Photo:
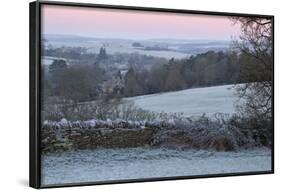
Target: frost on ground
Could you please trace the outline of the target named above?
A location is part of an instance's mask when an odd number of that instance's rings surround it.
[[[234,103],[237,99],[232,85],[192,89],[187,90],[127,98],[127,100],[132,100],[143,109],[158,112],[170,113],[183,112],[185,116],[202,116],[193,118],[182,117],[182,115],[158,119],[147,120],[111,118],[101,119],[93,118],[81,121],[69,121],[63,118],[60,122],[52,121],[44,121],[42,128],[42,145],[55,146],[54,151],[46,151],[42,156],[42,185],[50,185],[72,183],[151,178],[231,173],[266,171],[271,171],[271,150],[263,146],[271,147],[272,134],[270,129],[258,129],[249,127],[249,118],[229,117],[224,116],[210,119],[213,114],[218,113],[231,114],[235,112]],[[138,140],[138,137],[142,137],[141,132],[152,130],[151,136],[143,141]],[[63,152],[56,153],[58,145],[63,148]],[[131,142],[143,142],[141,145],[137,144],[138,148],[128,148],[137,146]],[[232,150],[227,153],[223,150]],[[125,143],[119,139],[127,140]],[[116,149],[112,147],[107,145],[114,145]],[[89,147],[93,149],[84,150]]]
[[[174,113],[178,112],[182,113],[186,116],[199,116],[205,113],[210,116],[216,113],[220,113],[231,114],[235,113],[235,102],[239,100],[235,92],[236,92],[232,85],[221,85],[223,86],[218,86],[201,88],[197,88],[184,90],[173,92],[162,93],[150,95],[138,96],[127,99],[129,100],[133,100],[136,105],[145,110],[153,111],[157,112]]]
[[[266,148],[259,148],[248,150],[241,150],[234,152],[224,152],[193,150],[181,150],[157,148],[158,149],[138,148],[128,148],[124,149],[108,149],[86,150],[73,151],[47,154],[42,156],[42,185],[48,185],[85,182],[92,182],[114,180],[135,179],[161,177],[185,176],[228,173],[245,172],[267,171],[271,170],[271,150]]]

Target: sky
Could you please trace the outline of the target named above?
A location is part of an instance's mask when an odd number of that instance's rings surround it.
[[[123,10],[81,7],[77,7],[53,5],[43,5],[42,10],[42,30],[43,34],[62,34],[82,36],[102,38],[142,39],[174,39],[197,40],[231,40],[232,37],[237,37],[240,32],[240,26],[232,23],[228,17],[224,16],[199,15],[193,14],[167,13],[141,11]]]

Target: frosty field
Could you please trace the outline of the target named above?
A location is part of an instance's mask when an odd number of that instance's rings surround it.
[[[266,148],[260,148],[248,150],[241,150],[237,152],[223,152],[196,150],[176,150],[168,149],[130,148],[125,149],[110,149],[84,150],[43,155],[42,160],[42,184],[46,185],[66,183],[92,182],[110,180],[134,179],[145,178],[198,175],[215,174],[242,172],[267,171],[271,170],[271,151]]]
[[[183,113],[184,116],[200,116],[205,113],[206,115],[210,116],[216,113],[220,113],[231,114],[235,113],[235,102],[239,100],[235,93],[235,89],[232,89],[233,85],[221,85],[223,86],[218,86],[201,88],[197,88],[184,90],[173,92],[161,93],[157,94],[140,96],[129,98],[126,100],[132,100],[139,107],[145,110],[153,111],[157,112],[174,113]]]
[[[42,155],[42,184],[46,185],[72,183],[87,182],[149,178],[202,175],[247,172],[271,171],[271,150],[262,146],[248,149],[239,148],[229,152],[219,151],[212,149],[207,149],[203,150],[190,148],[186,149],[179,148],[169,149],[162,147],[153,148],[146,146],[135,148],[100,148],[84,150],[66,151],[59,153],[47,153]],[[232,85],[224,85],[211,87],[189,89],[180,91],[163,93],[133,97],[124,99],[124,101],[133,101],[139,108],[156,112],[175,113],[179,112],[186,116],[199,116],[205,113],[206,115],[211,116],[216,113],[232,114],[235,113],[235,103],[239,100]]]

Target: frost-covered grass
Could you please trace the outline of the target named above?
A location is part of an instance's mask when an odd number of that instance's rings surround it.
[[[234,85],[225,85],[219,86],[201,88],[197,88],[178,91],[161,93],[149,95],[138,96],[127,98],[123,98],[121,101],[112,99],[113,100],[108,102],[98,101],[84,102],[76,105],[66,104],[54,104],[50,103],[46,105],[43,111],[44,112],[43,116],[44,120],[53,120],[58,121],[64,118],[72,121],[77,120],[104,119],[103,120],[109,119],[116,120],[114,119],[135,120],[151,120],[167,118],[176,116],[177,118],[190,117],[196,117],[204,115],[212,117],[217,114],[231,115],[235,113],[235,104],[239,103],[240,104],[243,100],[238,97],[234,88]]]
[[[224,85],[220,86],[189,89],[173,92],[161,93],[157,94],[140,96],[129,98],[126,100],[132,100],[135,104],[137,106],[143,109],[156,112],[175,113],[183,113],[184,116],[200,116],[205,113],[207,116],[211,116],[216,113],[232,114],[235,113],[235,103],[238,99],[237,95],[235,94],[235,90],[232,85]]]
[[[73,183],[147,178],[215,174],[246,172],[267,171],[271,170],[271,150],[262,146],[266,144],[269,148],[272,140],[270,130],[268,135],[261,130],[262,135],[256,132],[255,126],[250,125],[251,118],[228,117],[223,115],[213,118],[209,117],[216,113],[235,114],[234,103],[238,99],[230,85],[192,89],[166,93],[134,97],[126,99],[134,102],[138,106],[119,110],[119,103],[103,111],[106,119],[99,119],[93,116],[81,121],[61,119],[61,121],[44,121],[43,128],[59,129],[65,127],[84,129],[108,129],[108,131],[132,129],[158,128],[158,132],[153,137],[152,145],[135,148],[118,148],[114,149],[108,148],[68,151],[42,154],[42,185]],[[173,114],[165,117],[149,120],[145,117],[148,112],[144,111],[139,112],[139,108],[153,112]],[[232,151],[224,152],[215,151],[214,147],[224,150],[230,146]],[[130,117],[119,119],[126,112],[130,113]],[[184,116],[176,117],[173,113],[183,112]],[[190,116],[201,116],[204,112],[207,116],[186,118]],[[113,113],[117,110],[118,114],[112,118]],[[92,111],[90,117],[98,114]],[[246,134],[239,130],[248,130]],[[262,143],[263,139],[269,142]],[[142,117],[138,117],[141,112]]]
[[[271,151],[265,148],[261,148],[248,150],[240,150],[236,152],[221,152],[211,151],[193,150],[157,149],[133,148],[125,149],[106,149],[73,151],[60,153],[43,155],[42,160],[42,184],[45,185],[70,183],[89,182],[113,180],[148,178],[160,177],[185,176],[230,173],[243,172],[266,171],[271,170]]]

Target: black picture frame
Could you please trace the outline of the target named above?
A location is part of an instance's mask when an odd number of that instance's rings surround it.
[[[219,174],[173,177],[149,178],[140,179],[120,180],[79,183],[44,186],[40,183],[41,179],[41,165],[40,142],[40,117],[41,119],[40,111],[41,107],[40,102],[41,96],[40,77],[41,75],[40,70],[41,58],[41,5],[57,5],[62,6],[85,7],[126,10],[138,10],[150,12],[180,13],[187,14],[205,15],[230,16],[255,17],[272,19],[273,49],[273,70],[272,74],[273,78],[272,99],[272,114],[273,118],[272,123],[274,130],[274,15],[268,15],[253,14],[239,13],[217,12],[174,9],[158,8],[125,6],[82,3],[47,1],[34,1],[29,4],[29,31],[30,29],[29,38],[29,51],[30,63],[29,68],[30,100],[29,98],[30,106],[29,113],[30,117],[29,132],[29,183],[30,187],[37,188],[67,187],[109,184],[124,183],[147,182],[155,181],[188,179],[221,177],[234,176],[256,175],[261,174],[274,174],[274,131],[273,129],[271,163],[271,171],[251,172],[229,173]]]

